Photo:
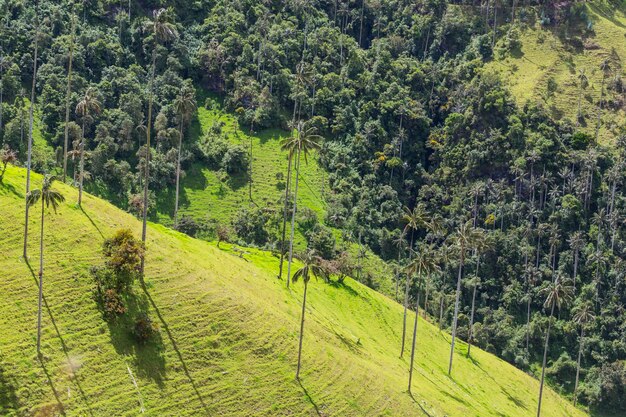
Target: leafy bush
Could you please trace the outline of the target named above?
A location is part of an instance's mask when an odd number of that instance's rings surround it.
[[[335,254],[335,248],[336,240],[330,229],[324,226],[318,225],[306,235],[309,248],[315,250],[323,259],[332,259]]]
[[[235,216],[232,221],[233,229],[237,235],[243,242],[259,245],[267,243],[269,236],[269,234],[266,229],[266,224],[269,220],[267,214],[258,208],[242,208]]]
[[[150,318],[146,313],[142,312],[136,317],[133,329],[133,334],[139,343],[146,343],[155,337],[159,333],[159,328],[157,324],[153,322]]]
[[[249,163],[248,154],[245,148],[241,145],[230,145],[226,151],[222,159],[221,166],[224,170],[230,174],[235,174],[245,172],[247,168]]]
[[[119,293],[114,289],[107,289],[102,295],[101,304],[102,302],[102,308],[105,319],[110,320],[114,319],[119,316],[125,314],[127,310]]]
[[[188,236],[195,237],[201,228],[201,226],[193,217],[186,215],[182,215],[178,222],[176,229],[181,232],[187,234]]]
[[[136,239],[129,229],[120,229],[115,233],[113,237],[105,240],[103,244],[103,252],[105,259],[105,264],[111,273],[102,271],[101,276],[107,284],[106,289],[112,288],[120,292],[128,290],[134,281],[140,275],[141,261],[145,254],[143,243]]]

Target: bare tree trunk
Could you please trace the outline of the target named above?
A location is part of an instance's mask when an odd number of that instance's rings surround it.
[[[287,280],[287,288],[289,288],[290,279],[291,275],[291,269],[293,257],[293,248],[295,228],[295,218],[297,210],[297,199],[299,183],[299,174],[300,162],[301,148],[298,146],[298,150],[296,162],[296,175],[295,182],[294,199],[292,213],[291,225],[290,242],[288,263]]]
[[[281,248],[281,252],[278,278],[282,279],[283,266],[284,262],[285,249],[286,231],[287,216],[289,196],[291,178],[292,160],[292,155],[289,155],[288,162],[288,166],[286,183],[285,192],[285,200],[283,210],[283,214]]]
[[[38,307],[38,313],[37,336],[37,354],[40,355],[41,339],[41,333],[42,311],[43,287],[43,253],[44,231],[44,199],[42,195],[41,199],[42,203],[41,210],[41,223],[40,246],[40,255],[39,278],[39,284]]]
[[[27,246],[28,236],[29,214],[29,210],[28,195],[30,191],[30,179],[32,156],[33,130],[34,118],[35,89],[36,85],[38,50],[38,36],[39,24],[37,23],[34,42],[34,52],[33,71],[30,102],[29,117],[29,135],[27,157],[26,195],[25,220],[24,236],[23,255],[24,259],[27,259]]]
[[[152,68],[150,80],[149,93],[148,118],[147,122],[146,137],[145,173],[143,196],[142,231],[142,241],[145,247],[146,240],[147,226],[148,198],[150,171],[150,165],[151,149],[150,145],[152,121],[153,93],[156,65],[156,46],[154,47],[152,61]],[[145,261],[145,256],[142,256],[141,261],[141,274],[143,280]]]
[[[419,310],[419,290],[418,290],[416,302],[415,316],[413,333],[412,344],[410,363],[409,375],[408,388],[408,392],[411,393],[412,378],[414,365],[414,361],[416,341],[418,324]]]
[[[449,363],[448,375],[451,375],[452,366],[456,335],[457,328],[458,314],[460,301],[461,287],[462,274],[464,263],[464,254],[462,248],[459,263],[457,282],[455,304],[453,323],[452,330],[452,336],[450,356]]]
[[[78,206],[81,206],[82,200],[83,185],[84,175],[84,164],[85,142],[85,118],[87,117],[86,110],[84,115],[83,113],[82,131],[82,135],[80,149],[80,166],[79,183],[79,187]]]
[[[577,401],[578,387],[579,383],[580,365],[584,339],[584,325],[581,329],[581,333],[577,361],[577,365],[575,381],[574,395],[573,402],[574,406],[576,406]]]
[[[541,413],[542,398],[543,392],[545,373],[546,364],[547,360],[547,354],[549,343],[549,339],[552,321],[553,316],[555,307],[554,301],[552,304],[548,327],[545,340],[542,367],[542,371],[540,383],[540,388],[538,402],[537,417],[540,417]]]
[[[181,161],[182,146],[183,132],[183,116],[181,113],[181,120],[179,126],[179,138],[177,158],[176,179],[175,201],[174,220],[174,227],[177,228],[178,224],[178,217],[179,197],[180,183]]]
[[[66,91],[66,107],[64,131],[64,139],[63,162],[63,182],[66,182],[67,170],[68,139],[69,133],[69,126],[68,128],[70,113],[71,82],[72,76],[72,67],[73,55],[74,43],[75,23],[72,17],[72,33],[70,43],[67,84]]]
[[[475,309],[475,302],[477,291],[478,284],[476,283],[473,287],[473,291],[470,320],[468,335],[468,346],[467,357],[470,357],[470,353],[473,339],[473,329]],[[478,273],[480,262],[480,256],[477,260],[476,270],[476,274],[478,277]]]
[[[299,343],[298,358],[296,376],[295,378],[298,380],[301,367],[301,359],[302,347],[305,316],[306,299],[308,283],[304,280],[304,290],[302,306],[301,321],[300,332]]]
[[[409,290],[411,279],[410,274],[407,274],[406,280],[404,300],[403,326],[402,337],[401,349],[400,358],[402,358],[404,352],[405,346],[406,325],[408,305],[408,300]],[[409,250],[409,254],[411,254],[412,246],[413,248],[413,244],[414,230],[411,233],[411,240]]]

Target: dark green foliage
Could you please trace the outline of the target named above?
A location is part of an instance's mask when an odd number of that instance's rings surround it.
[[[325,259],[332,259],[335,255],[335,250],[336,240],[331,230],[323,225],[316,225],[313,229],[307,232],[306,236],[309,248],[313,249],[318,255]]]
[[[267,228],[267,224],[270,219],[268,215],[264,210],[254,207],[249,208],[242,208],[236,215],[232,222],[233,230],[239,239],[244,242],[250,244],[259,245],[261,246],[267,243],[269,236]]]
[[[127,229],[121,229],[116,232],[114,236],[104,241],[103,246],[103,252],[106,268],[108,268],[112,277],[107,280],[109,285],[105,288],[113,288],[120,292],[127,291],[132,285],[135,279],[139,277],[141,272],[140,268],[141,264],[141,260],[145,254],[145,250],[142,243],[134,237],[131,231]]]
[[[136,339],[139,343],[144,344],[154,339],[159,332],[159,326],[151,320],[147,313],[142,312],[137,315],[134,322],[133,334]]]

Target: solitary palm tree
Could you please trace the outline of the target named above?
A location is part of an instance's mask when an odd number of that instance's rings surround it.
[[[29,206],[33,206],[41,199],[41,224],[40,247],[39,274],[39,286],[38,309],[37,342],[37,353],[40,354],[41,330],[42,309],[43,287],[43,274],[44,260],[43,256],[44,242],[44,208],[52,206],[56,214],[56,211],[59,204],[65,200],[63,195],[59,192],[52,189],[52,185],[55,179],[53,176],[46,175],[43,179],[42,188],[30,191],[27,195],[27,201]]]
[[[466,253],[468,249],[475,247],[482,238],[482,233],[477,229],[473,228],[472,222],[468,221],[460,225],[453,238],[453,243],[457,249],[459,257],[459,262],[455,300],[455,304],[453,320],[451,348],[450,354],[448,374],[451,374],[458,319],[458,315],[460,303],[461,284]]]
[[[288,151],[291,159],[295,154],[295,180],[294,199],[292,209],[291,227],[289,249],[288,267],[287,276],[287,286],[288,288],[291,274],[291,268],[293,257],[293,249],[295,226],[295,219],[297,208],[297,200],[299,183],[300,167],[300,163],[301,155],[304,155],[305,163],[308,163],[308,155],[311,151],[320,149],[321,136],[315,134],[316,128],[300,120],[292,136],[281,141],[281,149]]]
[[[573,319],[576,324],[580,326],[581,331],[577,361],[576,376],[575,380],[574,397],[573,402],[575,407],[577,402],[577,398],[579,381],[580,367],[582,352],[583,348],[585,327],[591,322],[595,319],[595,315],[591,306],[589,303],[584,303],[575,313]]]
[[[34,116],[34,108],[35,102],[37,66],[38,54],[39,26],[39,20],[37,17],[37,22],[35,27],[34,40],[34,52],[33,67],[29,115],[29,132],[27,152],[27,164],[26,187],[26,196],[30,191],[30,178],[32,155],[33,134]],[[23,256],[25,260],[27,256],[28,227],[29,223],[29,211],[30,205],[27,198],[26,202],[25,213],[24,240],[23,249]]]
[[[311,276],[328,280],[329,276],[326,270],[322,265],[321,258],[314,253],[314,251],[308,250],[301,259],[302,267],[295,272],[292,278],[295,284],[301,278],[304,284],[304,289],[302,305],[301,321],[299,341],[298,360],[296,374],[296,379],[299,379],[299,375],[301,366],[301,359],[303,336],[305,316],[306,300],[308,284]]]
[[[85,128],[86,122],[90,115],[99,113],[101,110],[101,105],[97,98],[96,99],[97,91],[90,86],[86,91],[83,97],[76,107],[76,113],[80,115],[82,119],[82,134],[80,146],[80,161],[79,184],[79,188],[78,205],[80,206],[82,201],[83,183],[86,176],[84,168],[85,152]]]
[[[152,53],[152,63],[148,91],[149,102],[148,107],[148,116],[146,132],[145,174],[143,196],[142,231],[142,241],[145,246],[146,238],[148,201],[150,156],[151,156],[150,140],[152,123],[152,112],[154,97],[154,81],[156,69],[156,60],[157,56],[156,51],[159,42],[167,42],[172,41],[178,37],[178,33],[174,25],[168,19],[169,17],[166,9],[161,8],[153,11],[153,19],[147,22],[144,28],[150,31],[154,37],[153,41],[154,43]],[[141,258],[141,270],[143,275],[145,257]]]
[[[409,372],[408,388],[408,392],[411,393],[411,389],[416,340],[419,312],[419,303],[420,295],[419,286],[421,286],[421,278],[430,276],[432,274],[440,271],[437,261],[432,249],[423,249],[415,254],[412,261],[407,268],[407,275],[410,276],[416,275],[419,283],[416,299],[414,324]]]
[[[573,290],[568,280],[563,279],[562,275],[557,275],[553,281],[548,286],[541,291],[546,297],[544,304],[544,308],[549,308],[550,312],[547,331],[545,339],[540,387],[538,402],[537,417],[540,417],[545,374],[550,332],[555,309],[556,308],[560,309],[572,299]]]
[[[179,139],[177,156],[176,179],[175,204],[174,217],[174,228],[178,225],[178,220],[179,188],[181,165],[182,142],[184,126],[188,121],[196,106],[195,92],[192,86],[185,86],[180,91],[174,102],[174,107],[179,119]]]
[[[415,231],[421,228],[431,228],[430,218],[423,204],[417,204],[412,210],[407,207],[403,207],[403,221],[405,222],[405,226],[403,232],[406,235],[410,229],[409,259],[411,259],[413,251],[414,235]],[[406,324],[407,318],[408,304],[409,290],[412,280],[411,275],[407,275],[405,282],[404,306],[403,319],[403,325],[401,349],[400,357],[402,357],[404,352],[405,346]]]

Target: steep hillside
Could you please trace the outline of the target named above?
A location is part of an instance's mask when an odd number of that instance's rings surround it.
[[[422,319],[419,326],[413,398],[406,393],[407,357],[398,359],[402,306],[349,279],[343,287],[312,281],[307,311],[302,383],[293,381],[302,287],[299,283],[290,290],[274,278],[275,258],[262,251],[251,251],[243,261],[226,248],[219,249],[209,243],[193,239],[154,224],[149,229],[146,287],[135,286],[136,309],[145,309],[160,326],[160,340],[145,346],[137,346],[121,324],[106,325],[95,306],[88,267],[101,262],[99,252],[102,239],[123,226],[139,233],[140,225],[133,217],[94,197],[85,196],[83,210],[74,207],[75,190],[58,183],[57,188],[69,198],[56,215],[46,211],[45,248],[45,299],[43,325],[43,362],[39,362],[35,355],[36,280],[39,222],[35,211],[31,220],[30,264],[20,259],[22,230],[24,169],[10,168],[0,190],[1,269],[4,273],[0,285],[0,414],[9,416],[65,414],[69,416],[134,415],[172,416],[195,415],[299,415],[348,416],[382,415],[475,416],[529,416],[536,407],[537,381],[491,355],[475,349],[471,359],[465,358],[466,345],[459,343],[452,379],[445,372],[450,337]],[[586,415],[549,390],[545,398],[545,415],[557,417]],[[42,177],[34,175],[34,187],[38,187]]]
[[[605,78],[603,106],[599,136],[601,142],[612,143],[615,139],[617,129],[623,126],[626,119],[626,108],[623,86],[619,92],[612,85],[614,79],[626,76],[626,2],[601,0],[586,3],[585,12],[587,23],[581,22],[575,25],[542,26],[539,20],[530,19],[520,26],[520,48],[504,58],[489,62],[486,67],[500,73],[520,105],[536,101],[544,103],[556,120],[567,118],[576,122],[579,96],[581,100],[581,127],[590,134],[595,134],[603,79],[602,63],[606,60],[609,64]],[[581,93],[580,83],[581,70],[588,80]],[[506,34],[501,41],[506,41]],[[526,13],[536,12],[532,9]]]

